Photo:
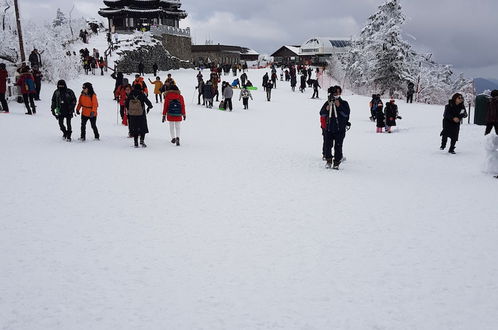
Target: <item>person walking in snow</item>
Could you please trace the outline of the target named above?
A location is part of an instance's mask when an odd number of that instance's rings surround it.
[[[63,134],[63,139],[68,142],[71,142],[71,137],[72,131],[71,120],[73,116],[75,110],[76,102],[76,97],[74,93],[71,89],[67,88],[66,82],[63,80],[59,80],[57,84],[57,88],[54,92],[52,97],[51,108],[51,112],[54,117],[58,120],[59,126]],[[66,121],[66,125],[64,125],[64,120]]]
[[[182,119],[186,121],[186,117],[185,104],[184,99],[176,85],[173,85],[171,89],[166,93],[164,104],[162,122],[164,123],[166,119],[169,123],[171,142],[180,147],[180,131],[181,123]]]
[[[198,105],[200,105],[201,99],[202,96],[203,101],[202,105],[205,105],[205,100],[203,92],[204,88],[204,82],[202,78],[200,79],[198,79],[198,85],[195,87],[198,92]]]
[[[7,101],[5,97],[5,95],[7,90],[7,86],[8,72],[7,72],[5,63],[0,63],[0,103],[2,108],[2,112],[7,113],[9,113],[9,109]]]
[[[395,101],[393,97],[392,96],[390,100],[386,105],[385,109],[386,131],[388,133],[392,133],[392,127],[396,127],[396,119],[401,119],[398,112],[398,107],[395,103]]]
[[[307,75],[303,74],[300,77],[300,89],[298,89],[302,92],[300,93],[304,93],[304,92],[306,88],[306,76]]]
[[[224,104],[223,108],[225,109],[229,109],[229,111],[232,111],[232,104],[233,90],[231,85],[227,83],[226,84],[223,93]]]
[[[144,70],[144,64],[141,62],[139,62],[138,67],[138,73],[140,76],[144,76],[145,75]]]
[[[369,119],[372,121],[375,121],[378,107],[383,107],[383,103],[380,97],[380,94],[373,94],[372,97],[372,99],[369,104],[370,111],[371,115]]]
[[[150,83],[154,85],[154,91],[156,104],[159,103],[158,100],[159,99],[162,104],[162,94],[161,90],[163,86],[163,84],[159,76],[157,76],[155,81],[151,81],[150,78],[148,79]]]
[[[129,86],[131,87],[128,82],[128,78],[123,78],[122,81],[122,85],[118,86],[118,87],[115,92],[115,99],[118,103],[120,107],[120,114],[122,121],[124,121],[125,111],[125,104],[127,96],[126,88]]]
[[[36,48],[30,53],[30,54],[28,59],[30,63],[31,67],[38,66],[36,67],[41,67],[42,65],[41,59],[41,55]]]
[[[152,108],[152,104],[144,93],[139,85],[134,85],[133,89],[126,99],[125,107],[128,118],[129,131],[131,135],[134,139],[134,147],[138,149],[138,140],[140,137],[140,144],[143,148],[147,147],[144,141],[145,135],[149,132],[147,122],[147,115]],[[147,105],[147,108],[144,106]]]
[[[240,81],[242,86],[245,86],[246,82],[248,79],[248,77],[246,73],[244,72],[243,72],[240,77]]]
[[[318,91],[319,88],[321,88],[317,79],[314,79],[312,83],[313,90],[313,94],[311,98],[313,99],[315,98],[319,98]]]
[[[272,72],[271,79],[272,83],[272,87],[276,89],[277,74],[276,72]]]
[[[214,95],[212,82],[213,81],[209,80],[204,84],[203,89],[203,95],[205,102],[206,109],[207,108],[212,108],[213,106],[213,99]]]
[[[376,132],[379,133],[383,133],[383,129],[384,129],[386,125],[385,120],[385,116],[383,110],[383,106],[380,102],[376,110]]]
[[[450,147],[448,151],[451,154],[455,154],[455,145],[458,140],[461,121],[462,119],[467,117],[467,113],[464,104],[464,99],[461,93],[455,93],[449,101],[445,108],[443,116],[443,129],[440,134],[441,138],[442,137],[440,149],[444,150],[446,146],[448,138],[451,140]]]
[[[268,83],[269,79],[269,77],[268,73],[265,73],[262,79],[262,86],[264,90],[265,91],[266,91],[266,87]]]
[[[123,81],[123,73],[121,72],[114,72],[111,74],[111,78],[115,79],[115,86],[113,91],[114,99],[115,101],[116,99],[116,91],[118,88],[118,87],[122,85]]]
[[[32,69],[32,73],[34,78],[35,85],[35,89],[36,91],[34,97],[35,101],[40,101],[40,94],[42,82],[43,75],[39,69],[39,67],[38,66],[34,66]]]
[[[273,88],[273,84],[272,80],[269,80],[266,85],[266,89],[267,101],[271,101],[271,92]]]
[[[157,63],[154,63],[152,67],[153,71],[153,75],[156,76],[157,76],[158,67]]]
[[[247,86],[243,86],[240,93],[239,100],[239,102],[242,98],[243,105],[245,110],[248,110],[249,99],[250,97],[252,101],[253,99],[251,93],[247,88]]]
[[[80,115],[80,111],[81,109],[81,132],[80,141],[86,141],[86,127],[87,121],[90,121],[92,129],[94,133],[95,140],[100,140],[100,135],[96,124],[97,118],[98,100],[91,83],[85,82],[83,85],[81,94],[77,105],[76,110],[77,115]]]
[[[295,90],[297,83],[296,75],[295,74],[290,76],[290,83],[292,91],[295,92]]]
[[[132,83],[132,86],[139,85],[146,96],[148,96],[148,89],[143,77],[142,77],[138,74],[135,75],[135,79]]]
[[[486,117],[486,124],[485,135],[489,134],[494,126],[495,133],[498,135],[498,90],[493,90],[491,93],[491,99],[488,105],[488,109]]]
[[[326,167],[329,168],[338,169],[343,157],[343,142],[347,131],[351,125],[349,122],[350,110],[348,102],[341,99],[342,89],[340,86],[333,86],[328,89],[328,101],[324,103],[320,111],[320,120],[323,138],[323,145],[322,150],[324,158],[327,162]],[[332,147],[334,150],[334,155],[332,155]]]
[[[407,97],[407,103],[413,103],[413,96],[415,92],[414,88],[414,84],[413,82],[409,82],[408,84]]]
[[[16,83],[16,85],[20,87],[20,91],[22,95],[25,106],[27,110],[26,115],[36,114],[36,106],[34,102],[34,97],[36,93],[36,88],[35,81],[33,76],[30,72],[28,66],[26,66],[21,69],[20,75]]]
[[[103,77],[104,73],[104,68],[106,67],[106,63],[103,58],[104,57],[100,57],[98,63],[98,65],[101,71],[101,74]]]

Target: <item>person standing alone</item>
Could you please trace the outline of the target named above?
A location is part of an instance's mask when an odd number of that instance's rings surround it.
[[[54,92],[52,97],[51,108],[52,115],[58,120],[59,126],[63,134],[63,139],[68,142],[71,142],[71,137],[72,131],[71,122],[76,104],[76,98],[74,93],[71,89],[67,88],[66,82],[63,80],[59,80],[57,84],[57,88]],[[66,120],[66,127],[64,124],[64,120]]]

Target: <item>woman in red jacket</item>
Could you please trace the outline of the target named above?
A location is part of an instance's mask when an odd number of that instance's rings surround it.
[[[184,99],[176,85],[172,85],[168,91],[165,94],[163,113],[162,122],[166,120],[169,122],[171,138],[172,138],[171,143],[176,143],[177,147],[180,145],[180,124],[182,120],[186,120],[185,104]]]
[[[27,110],[26,115],[31,115],[36,113],[36,107],[34,102],[34,98],[36,91],[35,80],[33,76],[29,71],[29,67],[26,66],[21,69],[20,73],[21,73],[16,83],[20,88],[21,93]]]

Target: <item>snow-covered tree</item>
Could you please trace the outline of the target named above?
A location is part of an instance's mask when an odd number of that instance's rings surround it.
[[[56,27],[61,26],[66,24],[67,20],[63,12],[62,12],[60,8],[58,8],[56,13],[56,17],[53,21],[53,26]]]

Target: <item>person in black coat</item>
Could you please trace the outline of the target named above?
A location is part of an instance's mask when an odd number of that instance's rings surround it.
[[[134,139],[134,146],[138,148],[138,137],[140,137],[140,144],[142,147],[146,147],[146,144],[144,143],[145,135],[149,132],[147,122],[147,118],[146,116],[153,107],[152,103],[150,101],[144,93],[139,85],[134,85],[132,90],[125,103],[125,106],[128,112],[128,119],[129,131],[131,135]],[[132,115],[130,112],[130,103],[139,101],[142,108],[141,115]],[[145,111],[145,105],[147,105],[147,109]]]
[[[320,117],[323,139],[323,147],[322,149],[323,155],[327,162],[326,168],[334,167],[334,169],[338,169],[343,157],[343,142],[346,134],[346,130],[350,129],[351,124],[349,123],[350,109],[348,102],[341,99],[342,88],[339,86],[333,86],[328,89],[329,96],[328,101],[324,103],[320,111]],[[334,148],[334,155],[332,155],[332,148]]]
[[[313,90],[313,94],[311,98],[313,99],[315,98],[319,98],[318,92],[318,88],[321,88],[317,79],[314,79],[312,82]]]
[[[395,101],[392,97],[391,100],[387,103],[385,108],[386,126],[386,132],[391,133],[392,131],[392,127],[396,126],[396,119],[401,119],[398,114],[398,107],[395,103]]]
[[[407,97],[407,103],[413,103],[413,96],[415,92],[414,87],[415,87],[413,82],[409,82],[408,84]]]
[[[115,79],[115,87],[113,91],[113,95],[117,95],[116,94],[116,91],[120,85],[121,86],[123,83],[123,73],[121,72],[113,72],[111,75],[112,78]],[[115,101],[117,99],[116,96],[114,98]]]
[[[384,129],[386,125],[385,122],[385,116],[383,110],[383,106],[379,104],[379,105],[376,111],[376,132],[379,133],[383,133],[383,129]]]
[[[303,94],[306,88],[306,76],[304,73],[302,76],[301,74],[300,81],[300,90]]]
[[[444,150],[446,146],[448,138],[452,139],[451,140],[450,147],[448,152],[455,155],[455,145],[458,140],[461,120],[468,116],[464,104],[464,99],[461,93],[455,93],[449,102],[445,107],[443,118],[443,129],[440,134],[442,138],[440,150]]]
[[[138,73],[142,76],[144,76],[144,65],[141,61],[138,65]]]
[[[268,80],[267,84],[266,85],[266,91],[267,97],[267,101],[271,101],[271,92],[273,88],[273,82],[272,80]]]
[[[268,73],[265,73],[262,79],[262,86],[266,92],[266,87],[269,80],[269,76]]]
[[[73,116],[77,102],[75,94],[72,90],[67,88],[66,82],[63,80],[59,80],[57,84],[57,88],[54,92],[52,97],[51,108],[52,115],[58,120],[60,129],[63,133],[63,139],[68,142],[71,142],[72,127],[71,126],[71,120]],[[67,128],[64,124],[64,118],[66,120]]]
[[[295,74],[290,76],[290,82],[291,88],[294,93],[295,90],[295,86],[296,88],[297,82],[296,76]]]
[[[157,76],[158,67],[157,63],[154,63],[152,67],[154,75],[155,76]]]
[[[213,100],[214,94],[213,85],[211,80],[208,80],[203,86],[203,97],[205,101],[205,106],[208,108],[212,108],[213,106]]]
[[[43,75],[39,69],[39,67],[38,66],[34,66],[32,69],[32,72],[34,79],[36,91],[34,100],[40,101],[40,94],[42,81]]]

